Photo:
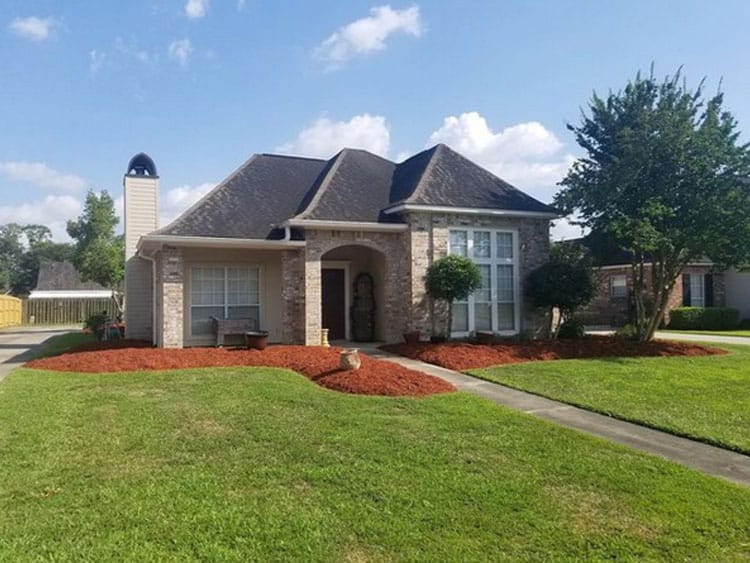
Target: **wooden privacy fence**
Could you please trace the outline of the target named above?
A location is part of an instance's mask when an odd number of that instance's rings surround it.
[[[108,316],[113,317],[119,312],[113,298],[81,298],[63,299],[57,298],[55,299],[28,299],[23,301],[23,324],[33,324],[46,325],[83,323],[90,316],[106,311]]]
[[[4,295],[0,295],[0,328],[14,326],[22,324],[22,302],[20,299],[10,296]]]

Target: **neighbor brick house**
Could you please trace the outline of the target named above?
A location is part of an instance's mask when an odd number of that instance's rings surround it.
[[[633,298],[633,275],[630,254],[611,247],[599,237],[590,236],[568,242],[577,242],[588,248],[595,262],[595,276],[597,288],[594,298],[580,314],[588,325],[621,326],[631,321],[634,317],[635,306]],[[669,312],[678,307],[709,307],[726,305],[725,273],[707,259],[692,263],[685,267],[680,279],[676,283],[670,294],[664,321],[666,325],[669,321]],[[645,267],[646,289],[651,290],[650,263],[646,262]]]
[[[544,324],[522,299],[525,277],[548,258],[550,220],[557,216],[553,209],[529,196],[444,145],[437,145],[398,164],[362,150],[345,149],[329,160],[265,154],[255,155],[171,224],[157,229],[158,175],[153,161],[143,153],[132,158],[124,179],[126,258],[126,327],[128,337],[150,339],[163,348],[213,344],[211,318],[250,318],[258,328],[269,331],[271,342],[320,344],[322,328],[328,328],[331,340],[352,338],[363,321],[355,313],[363,302],[369,307],[371,336],[378,340],[397,341],[405,331],[419,330],[424,337],[442,329],[447,314],[425,295],[423,278],[431,262],[452,252],[470,257],[481,267],[483,287],[454,308],[452,335],[466,335],[479,329],[507,334],[534,331]]]

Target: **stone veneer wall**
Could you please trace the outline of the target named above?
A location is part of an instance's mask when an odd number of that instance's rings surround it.
[[[518,234],[518,245],[519,251],[518,264],[521,299],[523,299],[525,280],[530,272],[541,265],[548,259],[550,246],[548,219],[516,217],[481,216],[444,213],[408,213],[402,219],[409,224],[409,249],[411,265],[409,279],[411,299],[411,307],[410,330],[418,330],[424,335],[429,335],[447,324],[447,308],[433,305],[425,292],[424,279],[427,269],[432,262],[447,255],[450,229],[456,227],[517,230]],[[545,317],[530,305],[522,301],[520,331],[536,333],[546,325]]]
[[[384,308],[385,325],[383,332],[386,341],[395,341],[400,339],[409,322],[409,315],[404,313],[409,310],[409,260],[408,237],[405,232],[384,233],[380,232],[317,230],[308,229],[305,233],[306,244],[302,264],[304,287],[302,299],[304,303],[304,342],[308,345],[319,345],[321,337],[321,261],[324,255],[331,250],[344,246],[359,245],[378,251],[385,256],[385,267],[384,280],[375,280],[385,285],[385,303],[377,305]],[[288,269],[284,270],[283,280],[285,297],[300,289],[294,287],[300,278],[292,266],[293,258],[288,258]],[[285,309],[292,318],[298,315],[297,306],[286,305]]]
[[[184,321],[183,305],[184,295],[184,262],[181,250],[178,248],[166,246],[158,253],[157,262],[157,300],[161,307],[161,312],[158,316],[157,337],[157,345],[166,348],[179,348],[183,347]]]

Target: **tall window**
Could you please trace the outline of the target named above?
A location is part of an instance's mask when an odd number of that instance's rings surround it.
[[[513,232],[467,228],[449,230],[449,253],[469,257],[477,264],[481,275],[481,285],[467,300],[454,302],[453,315],[452,333],[462,334],[472,331],[514,331],[518,330],[516,315],[515,244]]]
[[[627,281],[627,276],[618,274],[619,275],[612,275],[610,278],[610,284],[609,288],[610,292],[610,296],[613,298],[623,298],[628,296]]]
[[[194,266],[191,270],[190,306],[191,310],[191,336],[212,334],[211,318],[232,319],[254,319],[258,325],[260,314],[259,269],[254,267]]]

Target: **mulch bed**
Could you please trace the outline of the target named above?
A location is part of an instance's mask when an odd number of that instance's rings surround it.
[[[204,348],[170,349],[154,348],[146,341],[114,340],[107,342],[92,342],[61,355],[29,361],[25,366],[30,368],[72,372],[99,373],[208,367],[250,366],[287,368],[302,374],[323,387],[353,394],[396,396],[422,396],[455,391],[454,387],[443,380],[381,360],[373,359],[360,352],[361,368],[353,371],[343,371],[339,369],[340,349],[298,346],[271,346],[262,351],[236,348]]]
[[[681,342],[663,341],[639,342],[621,338],[604,336],[593,336],[578,340],[513,342],[491,345],[484,345],[455,342],[437,344],[429,343],[384,345],[383,349],[393,353],[458,371],[506,364],[548,360],[614,357],[704,356],[726,354],[724,350]]]

